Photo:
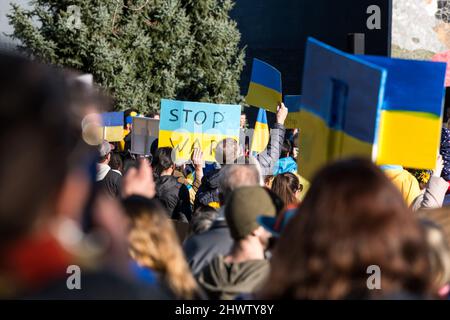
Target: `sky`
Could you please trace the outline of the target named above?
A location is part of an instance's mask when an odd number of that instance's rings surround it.
[[[10,9],[10,3],[16,3],[21,5],[22,6],[27,6],[27,4],[29,0],[0,0],[0,42],[3,43],[9,43],[12,41],[9,39],[3,34],[6,33],[11,33],[12,29],[8,22],[8,20],[6,16]]]

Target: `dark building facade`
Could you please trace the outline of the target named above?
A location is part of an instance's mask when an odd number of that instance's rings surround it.
[[[281,71],[283,78],[283,94],[301,94],[301,85],[305,43],[308,36],[312,36],[342,50],[349,50],[348,33],[365,33],[365,53],[376,55],[390,55],[391,15],[391,0],[235,0],[236,5],[232,12],[232,16],[237,22],[242,35],[241,44],[246,47],[246,66],[243,73],[241,83],[242,94],[246,95],[251,71],[251,63],[253,58],[259,58],[271,64]],[[371,15],[367,9],[374,4],[380,8],[380,29],[370,30],[367,26],[367,21]]]

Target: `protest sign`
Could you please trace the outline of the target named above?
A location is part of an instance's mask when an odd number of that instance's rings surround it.
[[[194,148],[200,148],[203,152],[205,161],[215,161],[215,149],[218,143],[226,138],[231,138],[239,142],[239,134],[241,107],[237,105],[213,104],[209,103],[189,102],[162,99],[161,102],[161,109],[159,139],[158,147],[173,147],[176,151],[177,160],[189,160]]]
[[[258,59],[254,59],[252,69],[251,81],[249,86],[248,93],[245,99],[248,104],[257,107],[263,108],[271,112],[276,112],[278,104],[282,101],[282,90],[281,73],[276,69],[270,65]]]
[[[287,107],[289,112],[287,117],[285,121],[285,127],[288,129],[296,129],[300,128],[300,123],[299,119],[301,106],[301,96],[299,95],[286,95],[284,98],[284,103],[286,107]]]
[[[333,160],[351,156],[361,156],[371,159],[378,164],[402,165],[407,167],[429,169],[434,167],[438,151],[445,73],[445,64],[421,61],[414,61],[376,57],[350,55],[310,38],[307,44],[304,70],[300,117],[301,128],[299,138],[300,149],[299,166],[301,174],[309,179],[320,167]]]
[[[139,155],[150,155],[150,151],[152,143],[158,138],[159,134],[159,124],[160,120],[156,119],[152,119],[143,117],[133,117],[132,122],[133,128],[132,132],[131,141],[131,153]]]

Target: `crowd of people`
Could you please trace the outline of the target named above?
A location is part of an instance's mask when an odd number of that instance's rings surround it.
[[[105,140],[93,146],[80,124],[86,116],[113,108],[113,102],[98,90],[79,81],[73,73],[3,52],[0,56],[0,113],[3,125],[0,131],[0,145],[3,152],[0,173],[0,298],[171,299],[448,299],[450,295],[450,251],[448,239],[447,212],[435,220],[434,210],[442,210],[449,188],[449,161],[439,156],[434,171],[408,169],[395,165],[379,167],[368,160],[357,158],[345,159],[326,165],[310,182],[303,178],[295,160],[303,154],[298,145],[298,130],[288,130],[283,126],[289,110],[280,102],[266,150],[253,156],[244,145],[230,138],[219,142],[215,152],[216,162],[205,162],[202,151],[194,148],[190,161],[178,162],[172,148],[158,148],[155,142],[148,157],[130,154],[133,109],[125,113],[124,141],[113,144]],[[68,286],[71,266],[79,268],[81,276],[79,289]],[[450,141],[444,133],[441,150],[450,148]],[[373,286],[371,269],[379,270]],[[243,114],[240,128],[245,129],[246,119]]]

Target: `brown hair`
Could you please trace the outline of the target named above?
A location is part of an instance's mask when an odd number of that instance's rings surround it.
[[[406,206],[399,192],[382,172],[368,160],[352,159],[333,164],[320,171],[313,180],[311,188],[299,208],[296,216],[291,220],[276,246],[271,263],[271,272],[267,282],[260,294],[260,298],[279,299],[285,298],[308,299],[372,298],[379,296],[399,293],[416,294],[427,294],[430,289],[430,268],[427,256],[427,248],[422,231],[416,219]],[[381,273],[381,290],[368,290],[367,285],[369,276],[368,267],[373,265],[380,267]]]
[[[150,200],[134,196],[126,200],[125,205],[127,212],[131,217],[132,221],[129,236],[129,251],[130,255],[140,266],[148,268],[161,274],[168,285],[178,298],[191,299],[198,297],[198,288],[196,283],[187,264],[174,228],[172,223],[163,207],[155,200]]]
[[[280,174],[275,177],[272,183],[271,190],[280,197],[286,206],[299,203],[296,197],[296,191],[302,191],[303,187],[300,183],[299,178],[295,175],[291,173],[283,173],[285,174]]]

